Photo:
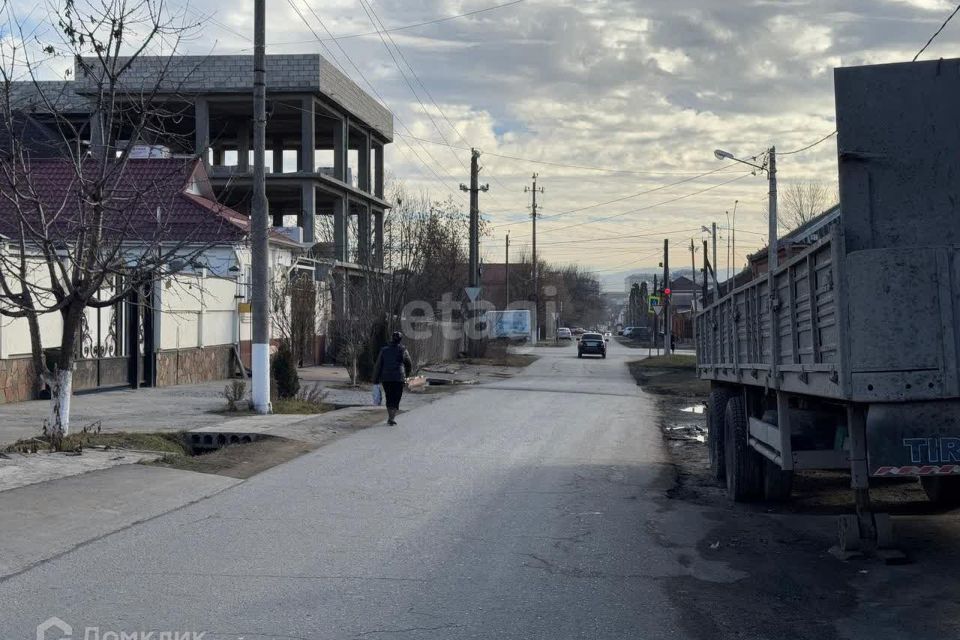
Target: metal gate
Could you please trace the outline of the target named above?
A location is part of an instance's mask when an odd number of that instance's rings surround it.
[[[74,387],[76,391],[130,386],[134,388],[153,385],[154,378],[152,314],[149,304],[151,297],[148,290],[133,292],[113,306],[105,308],[88,307],[81,320],[80,333],[76,348],[76,367],[74,377]]]

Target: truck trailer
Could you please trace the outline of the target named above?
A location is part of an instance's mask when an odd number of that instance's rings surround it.
[[[960,59],[839,68],[834,73],[840,201],[840,218],[821,239],[707,305],[696,317],[697,374],[711,383],[707,414],[711,470],[734,501],[788,499],[794,471],[809,469],[850,469],[857,513],[841,518],[841,548],[854,550],[865,540],[883,547],[892,543],[888,516],[871,511],[869,491],[871,477],[918,477],[931,501],[960,503],[960,117]]]

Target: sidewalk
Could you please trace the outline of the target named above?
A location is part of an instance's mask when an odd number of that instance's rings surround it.
[[[206,473],[134,464],[148,455],[138,451],[87,451],[81,456],[50,454],[0,456],[0,551],[0,580],[103,536],[219,493],[244,481]],[[226,401],[219,395],[227,381],[159,389],[110,391],[74,397],[74,428],[100,420],[104,431],[198,430],[202,432],[268,434],[319,446],[348,431],[385,421],[384,408],[371,406],[369,386],[338,388],[349,384],[344,369],[334,367],[316,367],[300,371],[304,384],[317,384],[328,391],[327,401],[340,405],[359,405],[315,415],[244,416],[228,419],[211,411],[222,409]],[[49,406],[46,400],[0,406],[0,443],[36,435]],[[459,382],[502,380],[519,370],[485,366],[441,365],[423,375]],[[403,407],[406,412],[446,396],[434,391],[404,395]]]
[[[222,392],[230,380],[222,380],[205,383],[157,388],[111,390],[74,395],[71,405],[71,431],[75,432],[98,424],[103,432],[131,431],[135,432],[182,431],[224,423],[225,418],[219,411],[227,406]],[[0,405],[0,446],[41,435],[44,420],[49,415],[50,403],[47,399]],[[304,385],[318,385],[327,392],[327,401],[336,405],[345,405],[369,403],[369,392],[332,388],[336,385],[349,384],[349,379],[344,368],[333,366],[320,366],[301,369],[300,374]]]

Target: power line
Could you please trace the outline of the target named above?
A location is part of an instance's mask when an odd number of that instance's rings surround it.
[[[701,229],[698,227],[695,228],[652,232],[639,234],[621,235],[615,237],[593,238],[573,240],[548,242],[540,244],[544,246],[566,244],[578,244],[586,242],[596,242],[600,241],[607,242],[611,240],[629,239],[634,238],[661,237],[668,234],[696,232]]]
[[[751,171],[731,180],[714,185],[700,190],[663,201],[642,207],[605,217],[550,229],[543,230],[542,233],[554,232],[585,225],[602,222],[634,213],[648,210],[660,206],[695,196],[727,185],[752,175]]]
[[[919,57],[944,29],[947,25],[958,12],[960,12],[960,3],[958,5],[926,43],[918,52],[911,61],[916,62]]]
[[[690,175],[697,172],[691,171],[632,170],[564,163],[509,155],[482,150],[485,155],[511,160],[564,168],[631,175]],[[453,146],[445,142],[405,135],[396,134],[401,137],[407,137],[425,143],[443,146]],[[462,150],[470,150],[465,147],[453,147]]]
[[[512,0],[512,1],[482,8],[458,14],[429,20],[388,29],[383,33],[403,31],[450,21],[520,4],[526,0]],[[333,36],[331,33],[327,41],[337,41],[377,35],[377,31],[371,32],[361,32],[338,36]],[[270,43],[274,46],[280,46],[311,43],[314,40],[301,40]]]
[[[385,108],[390,111],[383,97],[363,73],[338,41],[334,40],[335,44],[363,81],[371,90]],[[331,50],[320,38],[293,0],[288,0],[288,2],[319,43],[328,53],[343,73],[347,75],[345,70],[339,63]],[[456,198],[464,198],[443,179],[433,167],[426,163],[413,147],[409,145],[411,150],[421,163],[430,170],[441,184]],[[318,21],[322,28],[332,37],[332,34],[323,21],[310,5],[304,2],[308,9]],[[443,165],[433,157],[427,149],[421,145],[425,153],[433,162],[442,167]],[[400,126],[409,131],[405,124],[396,114],[391,111],[393,117]],[[448,179],[452,177],[447,175]]]
[[[814,142],[801,148],[795,150],[783,152],[777,152],[778,156],[790,155],[800,153],[805,151],[818,145],[827,140],[838,133],[838,129],[834,129],[833,131]]]
[[[594,208],[624,201],[630,199],[653,193],[686,183],[709,175],[730,169],[735,167],[735,165],[723,165],[721,167],[678,181],[636,193],[611,200],[564,211],[554,214],[540,217],[541,220],[551,219],[583,211]],[[520,224],[522,222],[510,222],[493,226],[492,229]]]
[[[443,140],[447,143],[447,138],[442,130],[410,81],[396,57],[384,38],[384,34],[386,34],[400,58],[407,67],[430,101],[446,122],[463,142],[467,142],[442,110],[391,35],[386,31],[386,27],[373,7],[372,3],[365,0],[360,0],[361,5],[372,25],[377,31],[380,41],[390,56],[404,81],[410,89],[419,104]],[[453,151],[453,145],[448,145],[456,159],[465,171],[470,171],[460,156]],[[504,189],[507,188],[501,184]]]

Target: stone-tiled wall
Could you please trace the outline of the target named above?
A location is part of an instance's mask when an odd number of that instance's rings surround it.
[[[161,351],[157,355],[157,386],[162,387],[180,384],[192,384],[209,381],[226,379],[232,376],[234,367],[233,363],[232,344],[199,348]]]
[[[16,402],[34,399],[34,367],[30,358],[0,359],[0,403]]]

